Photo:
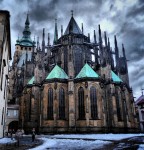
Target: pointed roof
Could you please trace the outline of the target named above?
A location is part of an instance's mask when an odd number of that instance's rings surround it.
[[[73,15],[70,20],[68,25],[64,34],[65,35],[72,33],[78,34],[82,34],[82,32],[76,22],[74,18],[73,19]]]
[[[28,81],[27,85],[32,85],[35,79],[34,80],[34,76]]]
[[[48,75],[46,78],[47,79],[55,79],[53,78],[62,79],[68,79],[68,77],[64,70],[57,65],[56,65]]]
[[[82,78],[89,77],[93,78],[93,77],[97,78],[100,76],[86,63],[79,73],[76,77],[76,80],[78,78]]]
[[[116,75],[113,71],[111,71],[112,79],[114,82],[124,82],[118,77],[120,76]]]
[[[25,23],[25,27],[23,31],[23,37],[20,39],[18,39],[16,44],[18,44],[24,46],[34,46],[34,44],[32,40],[31,39],[31,33],[29,25],[30,25],[29,16],[27,13],[27,17]]]
[[[143,94],[136,100],[135,104],[136,102],[137,105],[142,104],[144,103],[144,95]]]

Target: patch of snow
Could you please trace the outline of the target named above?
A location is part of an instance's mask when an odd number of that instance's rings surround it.
[[[144,144],[140,144],[138,150],[144,150]]]
[[[112,140],[116,141],[132,137],[139,136],[144,136],[144,134],[115,134],[109,133],[111,134],[62,134],[50,136],[46,136],[46,137],[53,138],[58,138],[73,139],[92,139],[107,140]]]
[[[12,138],[1,138],[0,140],[0,144],[13,143],[17,141],[10,139]]]
[[[51,139],[41,138],[44,142],[43,144],[35,148],[29,150],[44,150],[52,148],[53,149],[58,147],[60,149],[83,149],[87,150],[87,149],[91,150],[96,147],[96,148],[100,148],[104,146],[105,145],[110,144],[113,142],[98,140],[91,141],[87,141],[80,139],[82,140],[78,140],[64,139]]]
[[[32,150],[44,150],[48,147],[50,147],[56,144],[55,140],[53,140],[45,138],[39,138],[39,139],[43,140],[44,143],[42,145],[38,146],[35,148],[29,149]]]

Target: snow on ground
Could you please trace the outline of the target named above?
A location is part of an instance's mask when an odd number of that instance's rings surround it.
[[[144,144],[140,144],[138,150],[144,150]]]
[[[112,140],[116,141],[132,137],[139,136],[144,136],[144,134],[114,134],[110,133],[112,134],[62,134],[50,136],[46,136],[46,137],[51,138],[57,138],[72,139],[92,139],[107,140]]]
[[[15,142],[15,140],[11,140],[11,138],[1,138],[0,140],[0,144],[13,143]]]
[[[86,149],[92,150],[93,148],[93,147],[97,146],[95,147],[100,148],[104,146],[105,145],[110,144],[113,142],[98,140],[91,141],[79,140],[63,139],[55,139],[41,138],[44,142],[43,144],[35,148],[29,150],[43,150],[51,148],[53,149],[58,147],[60,149],[81,149],[85,150],[83,149],[88,150]]]

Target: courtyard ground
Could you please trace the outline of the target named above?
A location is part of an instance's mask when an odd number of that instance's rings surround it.
[[[15,140],[11,140],[10,138],[6,138],[0,139],[0,149],[3,150],[51,150],[144,150],[144,134],[65,134],[60,134],[58,135],[37,135],[36,138],[35,142],[32,142],[31,137],[30,135],[25,135],[24,137],[20,139],[20,146],[18,147]]]

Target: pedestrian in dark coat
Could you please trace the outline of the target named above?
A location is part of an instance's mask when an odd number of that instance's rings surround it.
[[[32,142],[36,141],[35,140],[35,128],[33,128],[32,133]]]

